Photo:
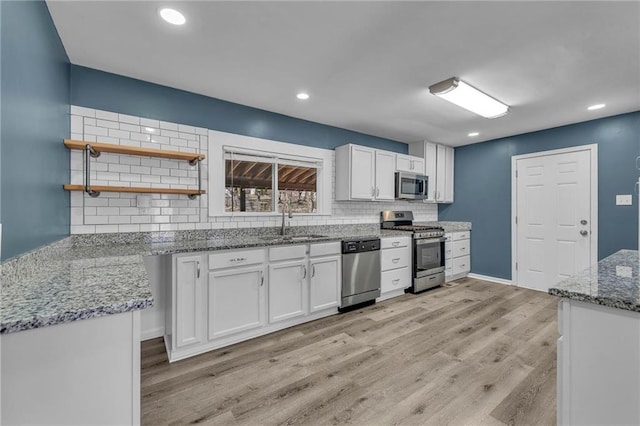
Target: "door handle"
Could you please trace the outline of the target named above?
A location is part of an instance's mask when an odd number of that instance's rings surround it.
[[[580,233],[580,235],[585,236],[589,235],[588,234],[588,231],[584,230],[581,230]]]
[[[581,225],[587,225],[588,221],[583,219],[583,220],[580,221]]]

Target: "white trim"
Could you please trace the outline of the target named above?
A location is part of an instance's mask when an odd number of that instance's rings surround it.
[[[590,197],[591,205],[591,230],[590,237],[591,241],[590,260],[591,265],[597,263],[598,255],[598,147],[597,143],[572,147],[512,156],[511,169],[511,247],[512,269],[512,285],[518,285],[516,265],[517,253],[517,226],[515,220],[517,209],[517,191],[516,170],[517,160],[546,156],[585,151],[590,151],[590,185],[591,193]]]
[[[492,282],[501,284],[506,285],[512,285],[512,284],[511,280],[495,277],[478,274],[472,273],[470,273],[466,276],[469,278]]]
[[[209,216],[254,216],[265,217],[271,215],[279,215],[275,212],[258,213],[254,212],[230,213],[224,211],[225,149],[234,149],[260,153],[270,153],[274,158],[279,155],[289,158],[297,158],[313,159],[322,164],[318,168],[317,186],[318,198],[318,212],[307,214],[310,216],[322,216],[331,215],[332,209],[332,185],[333,163],[333,151],[331,150],[234,134],[212,130],[208,130],[208,137],[208,197]]]

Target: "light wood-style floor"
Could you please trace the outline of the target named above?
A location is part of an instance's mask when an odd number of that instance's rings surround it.
[[[142,343],[142,423],[146,425],[202,423],[224,425],[326,425],[341,424],[364,425],[503,425],[554,425],[556,416],[556,350],[557,328],[556,299],[544,293],[471,279],[464,279],[416,296],[408,294],[355,311],[315,321],[172,364],[167,362],[162,338]]]

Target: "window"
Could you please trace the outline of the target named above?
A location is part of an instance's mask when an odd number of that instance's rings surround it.
[[[294,213],[317,213],[317,173],[318,165],[312,162],[280,158],[275,156],[258,156],[234,151],[228,147],[225,151],[225,212],[252,212],[256,213],[275,212],[282,212],[282,206],[286,205]]]
[[[332,151],[218,132],[210,130],[211,160],[209,167],[209,176],[215,177],[209,180],[210,208],[211,215],[276,215],[282,213],[282,205],[286,206],[286,211],[299,214],[330,214],[331,202],[331,158]],[[215,146],[216,139],[227,144]],[[216,151],[220,153],[219,159],[214,157]],[[258,146],[261,150],[251,149]]]

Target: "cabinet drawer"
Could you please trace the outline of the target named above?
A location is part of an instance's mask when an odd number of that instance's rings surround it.
[[[461,232],[455,232],[451,234],[454,241],[468,239],[470,238],[470,232],[468,231],[465,231]]]
[[[381,249],[395,248],[402,247],[408,247],[411,241],[411,237],[407,236],[399,236],[397,237],[385,237],[381,238]]]
[[[381,279],[381,293],[383,294],[390,291],[407,288],[411,286],[411,271],[409,267],[403,267],[403,268],[382,272]]]
[[[444,237],[446,242],[454,241],[453,240],[453,234],[451,233],[445,233]]]
[[[331,255],[341,254],[341,241],[336,241],[334,242],[323,243],[311,244],[310,247],[310,255],[311,257]]]
[[[298,259],[306,257],[307,251],[307,245],[292,245],[290,246],[285,246],[275,247],[269,248],[269,261],[276,261],[285,260]]]
[[[406,248],[397,248],[382,250],[381,253],[381,270],[384,271],[401,268],[404,267],[408,267],[410,263],[410,251]]]
[[[467,240],[457,240],[452,243],[452,257],[456,258],[457,257],[466,256],[470,255],[470,240],[466,239]]]
[[[451,242],[445,242],[445,260],[447,260],[447,261],[453,257],[453,243]]]
[[[252,249],[254,250],[230,251],[222,251],[222,252],[209,255],[209,269],[211,270],[237,266],[242,266],[263,263],[265,260],[265,249]]]
[[[464,256],[462,257],[454,258],[452,262],[452,274],[455,275],[463,273],[466,273],[470,271],[470,256]]]

